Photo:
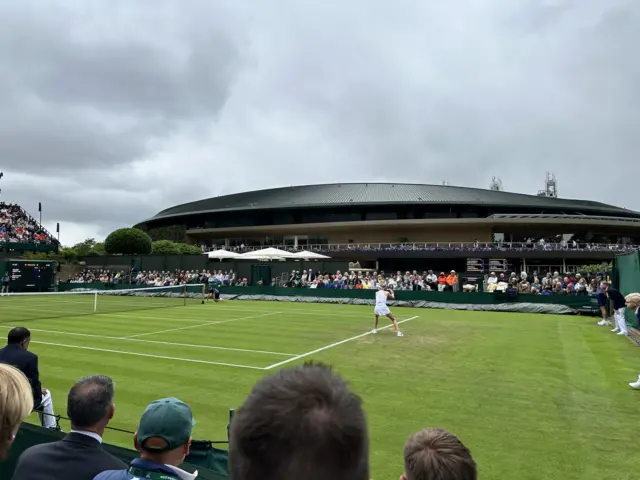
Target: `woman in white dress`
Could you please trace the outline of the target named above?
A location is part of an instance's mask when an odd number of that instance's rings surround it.
[[[388,291],[384,289],[384,286],[380,285],[376,294],[376,299],[374,311],[374,327],[371,333],[376,334],[378,328],[379,318],[381,315],[389,318],[392,322],[395,328],[398,337],[402,337],[403,335],[399,328],[397,321],[387,305],[387,297],[395,298],[393,291]]]

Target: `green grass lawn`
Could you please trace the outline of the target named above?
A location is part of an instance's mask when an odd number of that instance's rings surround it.
[[[409,434],[425,426],[445,427],[458,435],[471,449],[483,479],[618,480],[638,478],[637,426],[640,419],[640,393],[627,387],[640,371],[640,350],[625,339],[609,333],[609,329],[597,327],[593,318],[399,308],[393,309],[398,319],[416,318],[401,325],[407,336],[397,339],[389,328],[375,335],[366,335],[301,358],[295,357],[370,331],[372,307],[272,302],[229,302],[201,305],[195,301],[181,307],[126,311],[127,307],[140,308],[139,300],[98,298],[100,302],[113,302],[107,313],[36,320],[27,320],[47,306],[24,297],[0,298],[1,329],[19,324],[32,330],[32,350],[39,355],[42,384],[51,390],[57,412],[65,413],[65,396],[74,381],[88,374],[103,373],[116,380],[116,415],[111,426],[134,430],[145,406],[153,399],[174,395],[191,404],[197,421],[193,436],[198,439],[225,440],[229,408],[237,408],[258,379],[269,372],[312,359],[332,364],[363,399],[370,425],[372,479],[396,479],[402,472],[402,448]],[[129,447],[132,439],[126,433],[108,432],[105,441]],[[78,313],[88,306],[80,303],[74,307]],[[65,312],[60,304],[49,311]],[[268,367],[289,360],[283,366]]]

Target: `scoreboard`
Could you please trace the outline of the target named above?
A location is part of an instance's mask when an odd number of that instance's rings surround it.
[[[505,272],[510,271],[511,267],[510,263],[505,259],[491,259],[471,258],[467,258],[467,272],[471,272],[482,273],[487,271],[498,272]]]
[[[11,260],[6,262],[5,271],[8,271],[10,280],[9,287],[11,292],[20,292],[31,291],[40,292],[49,291],[52,289],[54,282],[55,262],[45,261]]]

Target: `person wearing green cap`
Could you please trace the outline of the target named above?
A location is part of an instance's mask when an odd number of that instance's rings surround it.
[[[94,480],[130,480],[139,479],[162,480],[194,480],[197,476],[197,471],[192,474],[178,468],[188,454],[191,442],[192,428],[195,424],[191,410],[188,405],[176,398],[164,398],[150,403],[141,417],[138,429],[134,436],[134,446],[140,453],[140,458],[133,460],[128,469],[105,471],[96,476]]]

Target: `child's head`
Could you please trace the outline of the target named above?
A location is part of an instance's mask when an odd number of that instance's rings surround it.
[[[630,293],[632,294],[628,294],[625,298],[626,302],[626,307],[632,309],[636,309],[640,307],[640,293]]]

